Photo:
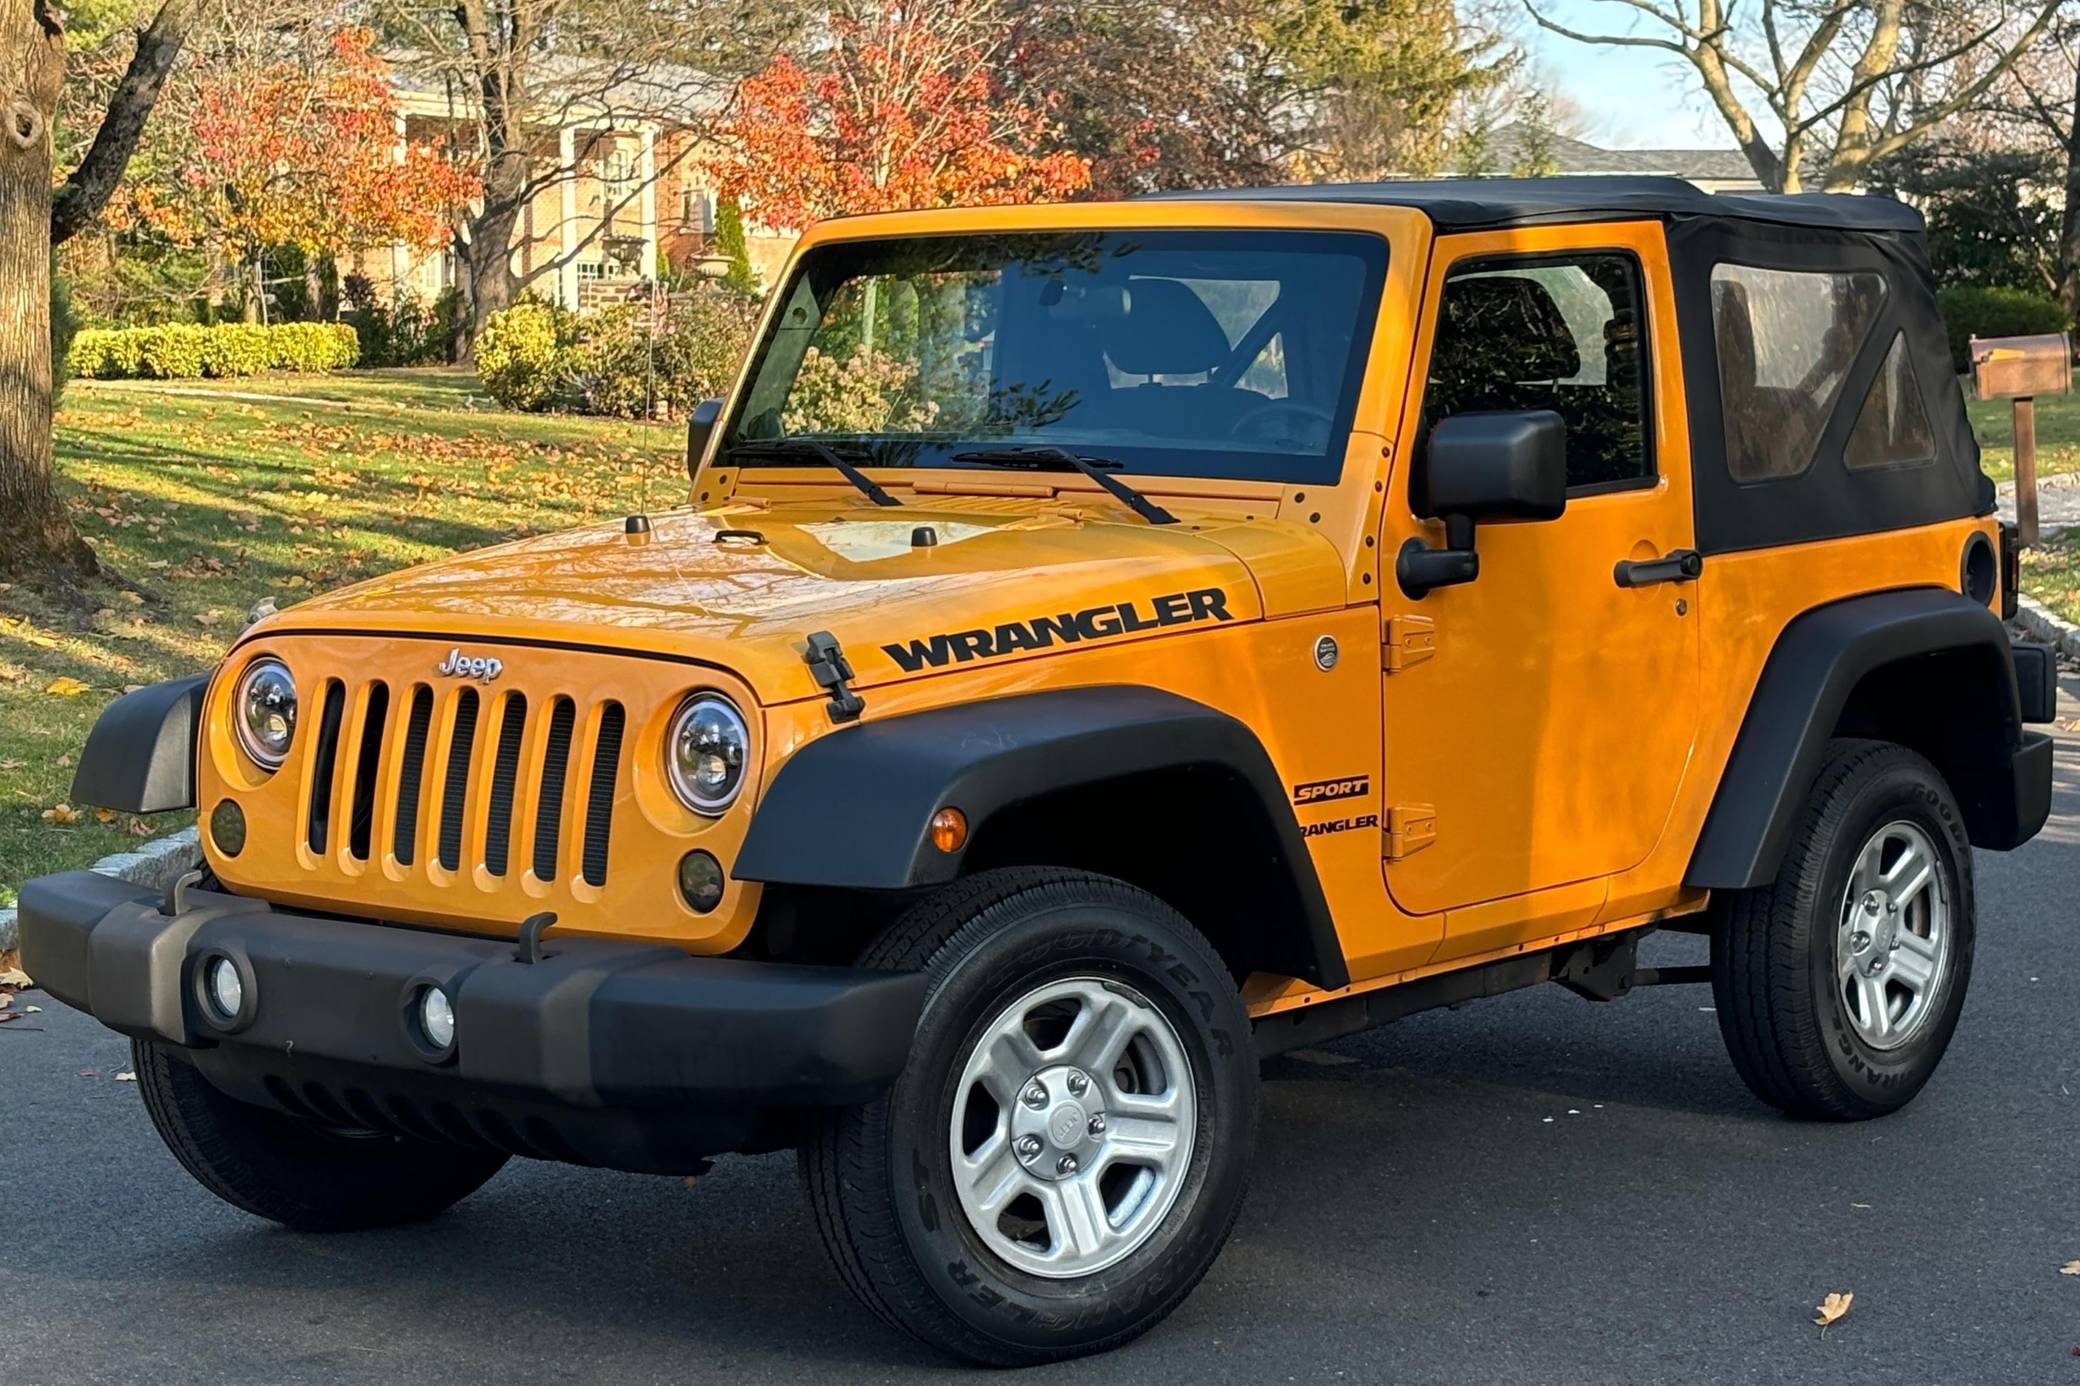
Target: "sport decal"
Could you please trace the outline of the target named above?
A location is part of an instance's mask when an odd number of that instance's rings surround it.
[[[1292,788],[1293,803],[1300,806],[1353,797],[1362,797],[1369,793],[1369,775],[1357,775],[1295,784]]]
[[[1211,588],[1171,594],[1150,599],[1145,605],[1131,601],[981,628],[945,633],[881,647],[905,672],[1050,647],[1176,625],[1207,621],[1232,621],[1224,589]]]

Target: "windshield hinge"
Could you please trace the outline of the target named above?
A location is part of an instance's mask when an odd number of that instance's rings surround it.
[[[847,686],[854,673],[836,638],[826,630],[809,634],[803,657],[815,681],[829,692],[828,712],[832,722],[840,724],[858,719],[865,707],[864,700]]]
[[[1434,807],[1426,804],[1403,804],[1389,807],[1382,854],[1387,861],[1397,861],[1410,856],[1433,843],[1436,836],[1436,816]]]
[[[1420,616],[1402,615],[1391,617],[1386,624],[1384,650],[1384,668],[1388,673],[1398,672],[1428,660],[1437,652],[1433,619]]]

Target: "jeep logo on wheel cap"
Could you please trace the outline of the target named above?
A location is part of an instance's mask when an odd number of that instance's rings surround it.
[[[458,647],[452,649],[446,657],[436,668],[435,672],[438,676],[476,679],[486,684],[500,678],[503,668],[502,661],[494,657],[464,657]]]

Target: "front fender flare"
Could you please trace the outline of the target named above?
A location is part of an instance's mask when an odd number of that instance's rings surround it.
[[[801,748],[779,769],[753,817],[734,869],[738,878],[775,884],[891,891],[942,884],[961,875],[965,850],[943,853],[929,841],[928,822],[941,807],[957,807],[969,818],[973,843],[992,815],[1041,795],[1193,766],[1220,770],[1239,778],[1262,809],[1265,839],[1277,845],[1271,868],[1289,874],[1300,919],[1281,922],[1297,928],[1302,956],[1297,974],[1328,988],[1347,984],[1347,968],[1328,905],[1282,783],[1259,739],[1245,724],[1224,712],[1173,693],[1138,686],[1099,686],[1000,697],[879,719],[831,732]],[[1207,869],[1218,869],[1220,859],[1209,849]]]
[[[195,760],[207,674],[147,686],[123,695],[104,709],[90,732],[75,774],[71,797],[75,802],[130,813],[153,813],[195,807]]]

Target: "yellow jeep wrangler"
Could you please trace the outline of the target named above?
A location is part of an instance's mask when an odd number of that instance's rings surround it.
[[[1012,1365],[1116,1346],[1169,1313],[1206,1272],[1237,1218],[1249,1173],[1261,1056],[1544,980],[1605,1001],[1643,984],[1709,981],[1733,1064],[1761,1099],[1799,1117],[1856,1120],[1898,1109],[1930,1079],[1960,1015],[1975,942],[1972,848],[2014,849],[2048,816],[2053,663],[2003,630],[2017,569],[1951,373],[1916,212],[1889,200],[1707,195],[1674,180],[1572,178],[1285,188],[1088,205],[927,212],[833,220],[806,237],[776,290],[735,393],[693,417],[691,508],[475,551],[258,618],[214,673],[129,694],[92,731],[74,798],[131,812],[198,806],[204,863],[163,897],[89,872],[35,880],[20,899],[24,963],[49,991],[134,1039],[140,1092],[167,1145],[204,1186],[239,1208],[299,1229],[353,1229],[430,1217],[484,1183],[510,1155],[683,1175],[720,1153],[794,1149],[838,1276],[876,1313],[956,1355]],[[1642,968],[1635,948],[1655,928],[1710,935],[1709,966]]]

